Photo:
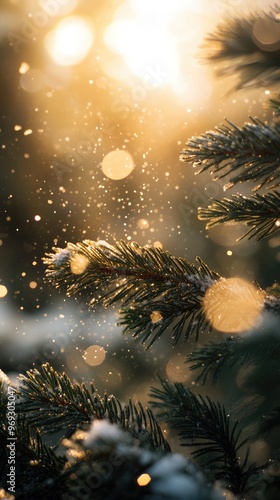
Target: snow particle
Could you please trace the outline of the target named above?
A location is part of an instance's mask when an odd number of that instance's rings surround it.
[[[24,74],[28,71],[29,71],[30,67],[28,63],[24,62],[22,62],[20,67],[19,69],[19,73],[23,75]]]
[[[144,230],[145,229],[149,228],[149,222],[145,219],[139,219],[137,223],[137,225],[139,228]]]

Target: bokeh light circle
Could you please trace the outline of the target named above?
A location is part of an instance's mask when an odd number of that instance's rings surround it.
[[[0,285],[0,298],[2,298],[6,296],[8,292],[8,290],[6,286],[2,285]]]
[[[45,45],[49,54],[55,63],[63,66],[74,65],[80,63],[88,53],[92,45],[94,36],[92,27],[88,20],[78,16],[70,16],[61,20],[52,31],[47,34],[45,38]]]
[[[97,366],[101,364],[102,364],[105,359],[106,355],[106,351],[105,350],[102,346],[96,345],[90,345],[85,351],[83,357],[86,363],[91,366]]]
[[[249,329],[255,326],[259,318],[262,307],[264,303],[265,293],[252,284],[238,277],[233,277],[226,279],[221,279],[214,283],[207,291],[203,300],[204,310],[207,318],[213,327],[217,330],[229,333],[238,333]]]
[[[134,168],[134,162],[132,156],[127,151],[121,150],[115,150],[110,152],[103,158],[102,165],[102,172],[109,178],[113,180],[120,180],[127,177],[131,173]]]

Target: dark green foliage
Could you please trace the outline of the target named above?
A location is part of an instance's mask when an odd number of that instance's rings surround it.
[[[251,123],[246,123],[240,127],[227,120],[227,124],[223,124],[199,136],[189,139],[184,150],[181,154],[181,161],[192,162],[195,167],[199,167],[198,173],[208,170],[214,175],[214,179],[222,179],[229,176],[229,182],[225,183],[224,189],[228,189],[237,183],[251,181],[256,184],[254,192],[264,186],[274,188],[279,185],[280,171],[280,139],[279,114],[280,104],[279,95],[270,100],[270,106],[274,110],[275,118],[269,125],[256,118],[251,118]],[[278,42],[280,37],[279,6],[275,5],[272,13],[268,14],[261,12],[244,19],[227,17],[206,39],[206,46],[204,46],[204,60],[208,62],[223,63],[227,60],[228,66],[218,69],[217,75],[239,74],[239,80],[235,87],[237,89],[259,85],[270,85],[278,83],[280,75],[279,62],[280,46]],[[207,208],[199,208],[199,218],[208,221],[207,227],[226,222],[244,222],[250,229],[244,236],[263,238],[277,232],[280,209],[280,200],[278,191],[262,195],[254,194],[249,198],[239,195],[214,201]],[[275,34],[275,43],[269,36],[266,42],[261,42],[262,38],[267,36],[271,31]]]
[[[89,297],[88,305],[92,307],[99,300],[107,305],[111,305],[118,301],[122,301],[122,306],[119,311],[120,317],[118,324],[122,326],[124,333],[130,333],[133,337],[142,339],[142,343],[147,350],[164,334],[169,331],[174,345],[178,342],[182,335],[186,341],[191,334],[195,334],[197,340],[201,332],[211,332],[211,325],[206,317],[203,300],[207,291],[221,277],[216,273],[212,271],[197,257],[200,267],[195,266],[182,258],[177,258],[162,250],[148,247],[143,248],[133,243],[116,242],[114,247],[103,242],[95,242],[87,240],[76,245],[69,244],[67,249],[54,248],[54,253],[46,256],[44,260],[48,267],[46,272],[49,280],[60,288],[66,288],[69,295],[86,290]],[[272,296],[264,300],[264,309],[279,315],[280,311],[280,302]],[[87,259],[85,268],[78,275],[71,270],[71,262],[78,258]]]
[[[61,430],[70,434],[75,430],[77,426],[89,422],[94,415],[98,417],[103,416],[105,412],[103,401],[91,383],[90,390],[83,384],[72,383],[65,373],[61,374],[56,372],[47,364],[44,364],[41,371],[35,370],[30,370],[27,374],[20,377],[21,381],[21,397],[20,406],[18,411],[26,415],[27,422],[33,426],[36,422],[36,427],[40,428],[43,434],[49,434]]]
[[[238,427],[238,421],[232,422],[225,409],[220,403],[215,403],[208,397],[201,397],[179,383],[171,384],[166,381],[161,380],[162,389],[152,388],[151,393],[153,407],[157,409],[160,420],[167,422],[176,429],[183,446],[198,447],[192,454],[193,458],[202,459],[204,470],[215,479],[222,480],[225,486],[238,495],[242,494],[246,489],[247,482],[251,476],[256,474],[258,469],[254,465],[248,466],[247,462],[248,454],[246,454],[243,463],[240,464],[239,451],[246,443],[248,439],[241,439],[241,431]]]
[[[224,187],[227,189],[240,182],[251,181],[258,183],[255,189],[258,189],[266,184],[271,184],[273,187],[278,186],[280,177],[280,125],[276,122],[268,125],[257,119],[251,118],[252,123],[245,123],[241,128],[228,121],[228,125],[221,125],[216,127],[215,131],[209,131],[199,136],[193,137],[189,139],[181,155],[180,159],[185,162],[193,162],[194,166],[199,167],[198,174],[207,170],[214,174],[214,178],[220,179],[230,175],[229,183]]]
[[[34,500],[39,498],[61,500],[73,498],[96,499],[109,499],[116,500],[136,498],[150,500],[183,500],[190,490],[193,500],[221,500],[221,495],[212,484],[206,481],[199,468],[181,456],[172,454],[159,426],[150,410],[144,410],[140,402],[137,406],[130,403],[124,409],[117,399],[90,395],[84,385],[75,384],[63,373],[56,372],[49,364],[44,364],[40,370],[32,370],[21,376],[22,385],[18,388],[17,411],[16,474],[17,488],[16,499],[27,499]],[[0,472],[0,484],[6,487],[7,483],[6,479],[8,471],[7,422],[3,421],[0,431],[0,458],[2,465]],[[63,431],[59,441],[59,446],[51,447],[44,443],[38,430],[33,427],[37,424],[48,438],[56,429]],[[74,425],[70,427],[72,433],[71,439],[64,439],[70,426],[62,426],[61,419],[62,412],[66,423],[72,419],[75,424],[75,435],[73,435]],[[138,485],[137,479],[143,474],[147,474],[151,481],[145,486]],[[81,412],[83,416],[79,422],[73,410],[73,405],[77,413]],[[2,384],[0,393],[2,400],[7,386]],[[92,418],[87,423],[83,415],[91,413]],[[55,413],[59,414],[58,424],[55,428]],[[40,403],[43,416],[39,416],[38,410]],[[173,486],[179,482],[180,488],[175,491]]]
[[[140,402],[137,406],[130,403],[125,407],[113,396],[100,396],[91,382],[89,390],[84,383],[72,382],[66,374],[57,372],[47,363],[42,366],[41,370],[30,370],[25,376],[21,375],[20,402],[18,410],[25,418],[27,423],[40,429],[42,434],[51,434],[58,431],[63,431],[66,436],[71,435],[76,429],[90,423],[94,419],[106,419],[110,422],[119,424],[123,429],[128,431],[140,440],[143,446],[166,452],[170,450],[169,446],[164,438],[160,428],[150,410],[145,411]]]
[[[189,263],[186,259],[175,257],[159,248],[141,247],[135,243],[116,242],[114,246],[109,245],[105,242],[87,240],[76,244],[68,244],[67,249],[54,248],[54,254],[47,254],[44,261],[48,266],[46,273],[49,280],[59,288],[66,288],[68,295],[76,294],[85,291],[90,296],[89,303],[91,307],[98,301],[102,302],[104,306],[112,305],[121,300],[122,305],[120,311],[120,324],[135,337],[141,336],[144,344],[149,337],[148,348],[170,326],[174,345],[178,340],[183,332],[186,339],[193,331],[197,336],[202,329],[209,329],[209,325],[203,312],[202,299],[209,286],[219,279],[219,275],[210,269],[198,257],[199,267]],[[88,260],[85,269],[78,274],[71,271],[71,261],[78,256]],[[162,318],[155,321],[153,313]]]
[[[269,86],[279,84],[280,74],[279,62],[280,52],[279,44],[274,46],[262,43],[258,36],[259,32],[268,32],[272,30],[279,29],[279,17],[277,20],[277,15],[279,11],[276,6],[274,14],[269,15],[263,12],[259,12],[243,18],[237,17],[227,17],[220,23],[212,33],[205,37],[205,42],[202,48],[203,52],[202,58],[204,62],[218,65],[216,72],[217,76],[238,75],[239,79],[235,85],[233,90],[238,90],[251,87]]]
[[[249,366],[255,366],[257,363],[260,368],[263,367],[268,371],[269,365],[278,360],[280,356],[280,338],[278,334],[279,325],[279,321],[274,318],[270,317],[265,319],[263,326],[256,329],[243,337],[240,336],[228,337],[224,342],[218,343],[211,342],[203,346],[197,348],[187,356],[187,362],[191,364],[190,369],[200,372],[196,379],[203,384],[210,378],[212,383],[216,382],[223,369],[228,369],[235,365],[239,368]]]
[[[249,239],[254,237],[258,240],[271,235],[279,230],[280,223],[278,224],[280,220],[280,192],[274,191],[264,195],[258,194],[253,194],[250,199],[242,195],[232,195],[231,198],[224,198],[221,200],[212,200],[212,203],[206,208],[200,208],[198,211],[198,219],[207,221],[206,229],[219,224],[230,222],[243,222],[251,228],[239,239],[241,239],[247,236]]]
[[[185,341],[191,334],[195,334],[197,340],[200,333],[206,330],[210,331],[210,327],[208,322],[205,317],[201,304],[201,298],[194,295],[192,300],[191,293],[191,286],[185,295],[181,294],[181,300],[185,298],[184,304],[175,301],[172,303],[162,301],[156,302],[151,305],[147,304],[144,310],[142,306],[134,306],[130,308],[125,308],[120,311],[120,319],[118,326],[124,326],[123,333],[130,333],[135,338],[142,337],[142,343],[146,349],[150,348],[156,340],[170,328],[172,335],[173,345],[176,345],[183,333]],[[153,321],[153,314],[161,316],[161,320]],[[152,337],[148,344],[145,342]]]
[[[270,436],[273,430],[277,431],[280,425],[279,396],[280,373],[279,368],[280,348],[279,321],[268,317],[261,326],[246,336],[229,338],[225,341],[220,343],[209,343],[194,350],[187,358],[191,370],[198,372],[197,381],[204,384],[208,381],[218,384],[224,393],[224,397],[231,401],[230,414],[242,420],[243,425],[247,428],[247,435],[253,442],[257,439],[268,440],[273,451],[277,451],[279,444]]]
[[[126,439],[136,447],[139,461],[149,452],[155,462],[165,455],[170,453],[170,447],[163,434],[151,410],[143,408],[140,402],[137,406],[131,402],[125,407],[113,396],[107,396],[101,397],[92,386],[90,392],[84,384],[78,384],[72,381],[63,373],[56,372],[49,364],[44,364],[40,370],[31,370],[20,377],[21,381],[16,404],[17,415],[16,426],[16,458],[17,498],[22,499],[28,498],[34,500],[41,496],[45,499],[64,499],[64,494],[68,495],[71,489],[69,485],[75,472],[68,460],[61,446],[61,440],[81,427],[88,428],[92,421],[107,421],[109,425],[115,425],[120,433],[120,444]],[[2,417],[0,432],[0,485],[7,486],[6,480],[9,469],[8,459],[9,451],[7,447],[8,439],[8,423],[6,419],[7,407],[7,384],[1,384],[0,391],[0,396],[4,409]],[[39,428],[45,438],[49,439],[54,432],[61,431],[59,439],[55,447],[49,446],[43,441]],[[124,470],[128,466],[131,456],[122,456]],[[137,488],[135,476],[137,472],[132,466],[133,479]]]
[[[195,379],[204,385],[210,377],[212,384],[216,382],[221,372],[224,368],[232,366],[238,362],[243,365],[244,359],[247,355],[246,351],[241,358],[238,348],[242,340],[237,336],[234,337],[228,337],[223,343],[216,343],[212,342],[197,348],[187,357],[187,361],[191,363],[190,370],[200,371],[199,375]]]

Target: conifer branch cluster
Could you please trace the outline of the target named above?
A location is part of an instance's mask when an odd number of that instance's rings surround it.
[[[186,369],[196,376],[190,387],[159,378],[159,386],[151,388],[151,409],[131,401],[125,405],[112,395],[100,395],[93,384],[77,383],[48,364],[20,375],[20,386],[16,390],[16,422],[18,433],[16,456],[18,489],[16,499],[46,499],[69,500],[74,498],[119,500],[133,498],[147,500],[221,500],[229,491],[236,500],[274,500],[280,496],[280,476],[279,445],[272,435],[280,427],[279,372],[280,349],[279,330],[280,298],[279,285],[275,284],[265,292],[258,287],[255,296],[250,286],[242,293],[238,287],[230,294],[234,286],[212,270],[198,257],[196,265],[161,249],[121,241],[111,245],[103,241],[86,240],[76,244],[70,243],[63,249],[56,247],[44,257],[47,280],[68,295],[81,295],[91,309],[99,302],[105,307],[118,305],[121,325],[124,331],[141,340],[146,349],[150,348],[163,335],[170,335],[174,346],[183,337],[186,342],[193,333],[195,340],[218,329],[228,334],[221,342],[212,341],[194,347],[186,360]],[[280,227],[279,165],[280,155],[279,122],[280,100],[279,94],[270,100],[273,117],[269,124],[255,117],[241,127],[230,122],[189,140],[181,156],[182,160],[221,179],[229,174],[230,182],[224,188],[250,181],[253,186],[250,198],[239,194],[219,200],[213,199],[207,208],[199,208],[199,217],[207,222],[207,227],[222,223],[244,223],[249,227],[245,237],[260,239],[273,235]],[[279,7],[275,5],[271,12],[254,14],[245,19],[227,17],[207,39],[203,57],[207,62],[230,63],[230,71],[239,74],[236,90],[251,86],[276,85],[279,81],[279,43],[268,48],[260,38],[259,33],[278,28],[280,41]],[[259,313],[253,327],[236,330],[224,330],[217,326],[227,324],[212,321],[214,314],[226,319],[223,301],[233,302],[238,294],[247,295]],[[9,379],[0,371],[0,498],[15,499],[6,490],[9,426],[7,412]],[[175,432],[183,451],[179,454],[173,452],[164,434],[171,429]],[[208,382],[219,388],[220,399],[205,394]],[[255,451],[262,445],[267,451],[267,459],[255,460]],[[213,291],[222,283],[222,302],[218,301]],[[225,65],[218,73],[223,76],[229,71]],[[229,399],[233,392],[234,403]],[[240,309],[235,315],[243,315]]]
[[[70,243],[65,250],[54,247],[54,253],[47,255],[44,261],[48,266],[47,277],[56,287],[65,288],[68,295],[76,294],[85,292],[90,298],[88,305],[92,308],[98,300],[105,306],[113,305],[117,302],[121,302],[119,325],[123,326],[125,332],[132,333],[133,337],[141,337],[144,345],[149,348],[170,326],[174,345],[177,343],[183,333],[186,340],[193,332],[197,338],[200,331],[209,329],[210,325],[203,311],[202,299],[207,289],[220,278],[217,272],[211,271],[203,261],[198,258],[199,266],[196,266],[185,259],[176,257],[159,248],[147,247],[141,247],[135,243],[117,242],[112,246],[105,242],[86,240],[76,245]],[[76,262],[82,262],[81,268],[74,267]]]
[[[225,183],[224,191],[237,184],[249,181],[255,184],[250,198],[239,194],[221,200],[213,199],[207,208],[199,208],[199,217],[207,222],[208,227],[229,221],[246,224],[250,229],[243,235],[260,239],[279,230],[280,211],[279,185],[280,145],[279,112],[280,108],[279,95],[275,95],[269,102],[274,115],[268,124],[255,117],[250,117],[250,121],[241,127],[229,121],[216,127],[214,131],[208,131],[199,136],[190,138],[180,156],[181,161],[190,162],[197,168],[199,173],[209,170],[215,180],[229,176],[229,182]],[[280,27],[279,18],[279,5],[276,4],[270,13],[259,12],[246,18],[228,18],[218,25],[215,31],[207,36],[203,47],[204,61],[218,63],[217,76],[239,75],[239,81],[233,89],[238,90],[248,87],[270,86],[277,85],[280,77],[279,60],[280,47],[279,40]],[[274,189],[272,193],[253,194],[261,188]]]
[[[259,11],[246,16],[225,16],[225,19],[217,25],[216,29],[205,37],[205,41],[202,47],[202,55],[201,60],[206,63],[216,64],[216,76],[221,77],[236,75],[239,79],[234,86],[234,91],[252,87],[268,87],[278,84],[280,76],[279,61],[280,48],[279,45],[279,4],[275,3],[274,7],[268,12]],[[270,37],[271,31],[275,35]]]
[[[162,496],[183,500],[186,491],[190,491],[193,499],[207,498],[214,500],[222,500],[220,489],[215,487],[211,482],[206,482],[200,470],[181,455],[173,454],[153,413],[150,409],[145,410],[141,404],[136,405],[130,401],[126,406],[113,396],[100,396],[91,383],[90,391],[86,385],[72,382],[66,374],[57,372],[48,364],[43,364],[40,370],[31,370],[20,377],[21,384],[17,392],[17,431],[16,456],[17,498],[37,498],[40,494],[45,499],[57,499],[78,498],[82,491],[84,499],[123,498],[150,498],[156,500]],[[0,445],[1,483],[8,472],[8,451],[7,444],[9,435],[7,418],[3,414],[0,432]],[[7,393],[7,383],[0,383],[0,399],[6,403]],[[43,437],[52,438],[52,446],[43,442]],[[179,487],[173,489],[178,481]]]
[[[240,194],[219,200],[214,198],[207,208],[199,208],[199,219],[207,221],[207,227],[227,222],[245,223],[250,229],[242,237],[255,237],[259,239],[272,234],[279,230],[280,220],[280,193],[275,189],[271,192],[262,194],[253,192],[264,186],[279,187],[280,168],[280,130],[278,122],[267,125],[254,118],[253,123],[247,123],[241,128],[233,124],[229,127],[223,125],[198,137],[191,138],[186,144],[186,148],[181,155],[181,160],[185,162],[193,161],[193,166],[200,167],[198,173],[208,170],[215,176],[214,180],[223,178],[229,174],[230,181],[224,185],[225,190],[241,182],[251,181],[258,184],[252,189],[253,193],[249,198]]]

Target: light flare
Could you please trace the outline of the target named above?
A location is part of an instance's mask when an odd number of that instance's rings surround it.
[[[203,301],[204,311],[207,318],[213,327],[217,330],[229,333],[237,333],[251,329],[256,325],[260,318],[261,311],[265,300],[265,292],[252,284],[238,277],[233,277],[226,279],[221,279],[214,283],[207,291]]]
[[[61,20],[52,31],[47,34],[45,38],[45,45],[48,52],[51,57],[56,64],[64,66],[70,66],[80,63],[87,55],[92,45],[94,37],[92,26],[88,20],[79,16],[70,16]]]
[[[124,59],[126,64],[134,74],[147,80],[147,85],[156,87],[160,85],[169,84],[177,80],[179,68],[179,58],[175,39],[170,31],[168,26],[161,26],[145,23],[140,20],[128,19],[117,19],[106,29],[104,37],[106,45],[111,51],[120,54]]]

